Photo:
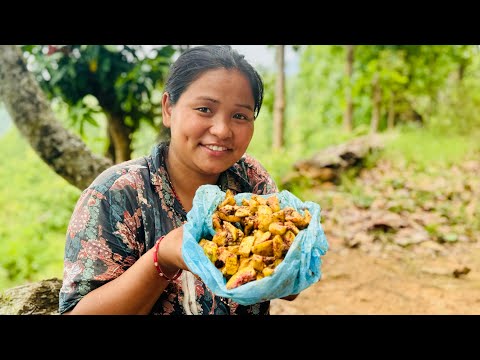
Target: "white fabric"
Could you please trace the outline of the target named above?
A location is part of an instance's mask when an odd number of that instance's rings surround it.
[[[182,286],[183,294],[183,306],[185,311],[187,315],[198,315],[198,310],[196,301],[195,282],[195,277],[190,271],[183,270],[181,277]]]

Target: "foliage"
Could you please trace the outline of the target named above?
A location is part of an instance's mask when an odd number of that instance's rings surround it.
[[[478,47],[468,45],[356,45],[355,50],[352,91],[354,103],[354,126],[370,124],[372,101],[372,82],[374,77],[378,76],[382,92],[381,101],[382,115],[380,130],[386,129],[386,118],[390,100],[393,99],[396,122],[409,122],[420,119],[425,123],[439,114],[438,106],[442,104],[441,99],[449,96],[449,90],[460,84],[463,88],[467,87],[473,91],[478,85]],[[295,91],[289,101],[296,104],[296,117],[310,125],[300,128],[301,139],[308,144],[316,135],[324,125],[333,125],[341,123],[345,106],[344,95],[347,83],[344,71],[345,61],[345,50],[343,46],[331,45],[309,45],[301,52],[300,71],[295,82]],[[459,103],[448,102],[452,109],[463,109],[477,100],[457,96]],[[467,92],[478,99],[475,91]],[[315,121],[307,119],[316,113]]]
[[[294,144],[307,148],[315,147],[317,142],[316,135],[322,132],[324,126],[333,126],[342,122],[342,112],[341,108],[343,69],[344,64],[340,61],[339,55],[344,50],[339,46],[309,46],[301,52],[300,65],[300,70],[292,86],[293,90],[287,98],[287,106],[290,107],[290,103],[295,104],[295,112],[287,110],[288,122],[286,134],[291,135],[286,138],[286,146]]]
[[[13,126],[8,132],[0,137],[0,158],[7,160],[0,162],[0,206],[2,213],[0,220],[0,275],[0,289],[18,285],[28,281],[35,281],[46,278],[62,276],[63,252],[66,227],[75,202],[79,195],[79,191],[53,172],[34,152],[26,141],[19,134]]]
[[[465,155],[475,153],[480,151],[480,145],[477,139],[480,134],[480,129],[471,129],[471,133],[467,135],[457,133],[451,129],[447,131],[441,128],[422,129],[405,126],[401,128],[401,136],[397,136],[385,149],[382,153],[383,156],[397,162],[401,162],[406,165],[413,164],[418,171],[423,172],[427,172],[433,168],[447,168],[459,163],[464,159]]]
[[[143,121],[157,129],[161,129],[161,98],[159,89],[163,83],[175,51],[173,46],[158,47],[147,52],[143,47],[136,45],[129,46],[123,45],[23,45],[23,49],[28,62],[29,69],[34,73],[42,88],[50,99],[61,99],[68,107],[68,116],[79,132],[83,136],[85,124],[89,123],[98,126],[95,114],[103,113],[109,118],[120,118],[125,126],[133,133],[138,129]]]
[[[451,132],[465,134],[471,133],[471,129],[480,128],[480,117],[477,115],[480,107],[480,59],[478,55],[472,59],[472,63],[468,70],[465,74],[462,82],[455,81],[455,79],[450,79],[446,87],[439,92],[438,101],[435,112],[432,116],[430,121],[432,126],[444,132]]]

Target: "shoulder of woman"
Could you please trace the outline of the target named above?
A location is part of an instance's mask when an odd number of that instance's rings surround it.
[[[252,169],[261,171],[265,171],[265,169],[263,166],[257,159],[250,155],[246,153],[241,159],[240,161],[244,163],[245,165],[246,166]]]
[[[278,188],[275,182],[264,166],[256,159],[250,155],[245,154],[242,158],[246,167],[247,173],[247,177],[249,181],[253,188],[251,192],[260,194],[264,194],[269,193],[278,192]]]
[[[95,189],[100,192],[103,193],[118,187],[123,184],[126,184],[134,182],[138,182],[142,169],[146,169],[146,174],[148,174],[148,168],[144,157],[130,160],[111,166],[98,175],[88,188],[91,189]]]

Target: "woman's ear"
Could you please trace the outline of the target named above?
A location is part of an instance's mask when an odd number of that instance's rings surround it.
[[[166,128],[170,128],[172,107],[170,100],[170,96],[168,92],[164,92],[162,96],[162,120],[163,124]]]

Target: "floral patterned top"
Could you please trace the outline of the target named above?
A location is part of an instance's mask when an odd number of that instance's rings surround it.
[[[75,207],[67,230],[64,260],[64,271],[63,282],[59,295],[59,312],[63,313],[71,309],[88,293],[122,274],[138,259],[152,247],[157,239],[183,224],[187,219],[185,210],[174,195],[165,166],[165,157],[168,151],[168,141],[154,147],[150,155],[115,165],[101,173],[90,186],[83,191]],[[276,184],[259,162],[245,154],[238,162],[220,175],[217,185],[224,191],[231,189],[234,193],[247,192],[259,194],[268,194],[278,191]],[[270,301],[248,306],[244,306],[225,298],[218,297],[209,290],[199,277],[195,276],[195,287],[196,309],[198,314],[269,314]],[[181,315],[186,313],[183,304],[182,276],[168,285],[152,309],[151,314],[164,315]]]

